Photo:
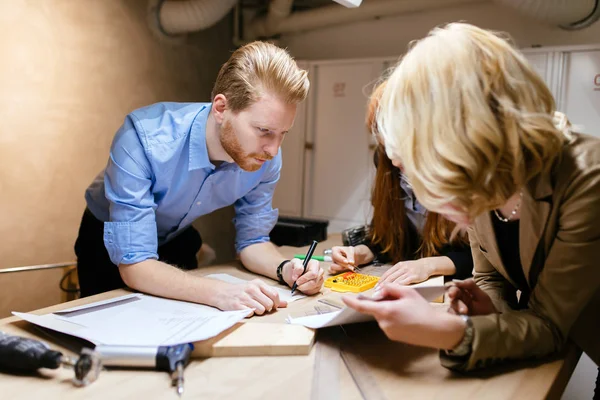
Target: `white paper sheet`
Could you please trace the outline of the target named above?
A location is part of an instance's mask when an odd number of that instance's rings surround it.
[[[315,329],[348,324],[364,322],[374,320],[373,316],[361,313],[351,308],[346,307],[338,311],[324,314],[313,315],[295,318],[288,316],[287,321],[288,323],[301,325]],[[432,301],[444,294],[445,286],[441,285],[434,286],[422,286],[414,287],[427,301]]]
[[[213,337],[241,321],[249,314],[249,310],[223,312],[211,307],[201,305],[140,294],[133,294],[73,308],[59,312],[40,316],[24,313],[13,312],[13,314],[27,321],[40,326],[87,340],[95,344],[149,346],[171,345],[195,342]]]
[[[298,291],[296,291],[293,296],[290,289],[285,289],[271,286],[279,292],[279,298],[289,303],[307,297],[307,296]],[[242,279],[226,274],[212,274],[204,276],[207,278],[216,279],[230,283],[235,284],[241,284],[246,283],[249,281]]]

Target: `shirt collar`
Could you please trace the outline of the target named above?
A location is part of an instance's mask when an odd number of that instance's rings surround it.
[[[404,192],[406,196],[405,200],[405,204],[407,205],[410,210],[424,215],[426,213],[426,209],[419,203],[414,194],[412,187],[404,175],[400,172],[400,185]]]
[[[209,113],[211,109],[212,103],[205,103],[196,116],[192,124],[190,131],[189,158],[189,170],[208,168],[214,170],[215,166],[211,163],[209,159],[206,141],[206,126]]]
[[[414,200],[414,194],[412,188],[412,187],[406,178],[402,173],[399,174],[400,178],[400,185],[404,192],[405,192],[406,196],[412,200]]]

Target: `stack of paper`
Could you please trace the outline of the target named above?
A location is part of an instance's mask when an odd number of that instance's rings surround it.
[[[224,312],[211,307],[180,301],[172,300],[136,293],[40,316],[24,313],[12,312],[17,316],[36,325],[84,339],[96,344],[146,346],[174,345],[199,341],[213,337],[241,321],[250,314],[251,310],[232,311]]]

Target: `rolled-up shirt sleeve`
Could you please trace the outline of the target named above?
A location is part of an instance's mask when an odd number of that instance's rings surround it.
[[[109,221],[104,223],[104,243],[112,262],[117,265],[122,264],[131,264],[143,261],[147,259],[158,259],[157,250],[158,246],[157,231],[155,216],[156,205],[152,191],[154,177],[146,148],[142,145],[145,138],[141,127],[136,122],[135,117],[129,115],[119,130],[114,139],[104,177],[106,198],[109,202]]]
[[[235,226],[236,232],[235,248],[238,254],[245,248],[254,244],[267,242],[270,240],[269,235],[277,221],[278,215],[278,210],[272,208],[272,201],[275,188],[280,176],[282,162],[281,157],[281,153],[279,153],[272,161],[260,184],[253,189],[243,197],[235,202],[234,206],[236,215],[233,221]]]

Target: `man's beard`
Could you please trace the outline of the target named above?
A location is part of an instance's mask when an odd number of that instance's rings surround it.
[[[252,153],[246,154],[243,150],[236,136],[232,125],[230,121],[225,121],[221,127],[220,140],[221,145],[226,152],[233,160],[237,164],[245,171],[252,172],[257,171],[264,164],[256,162],[255,158],[266,160],[269,160],[273,158],[270,154],[266,153],[258,154],[260,153]]]

